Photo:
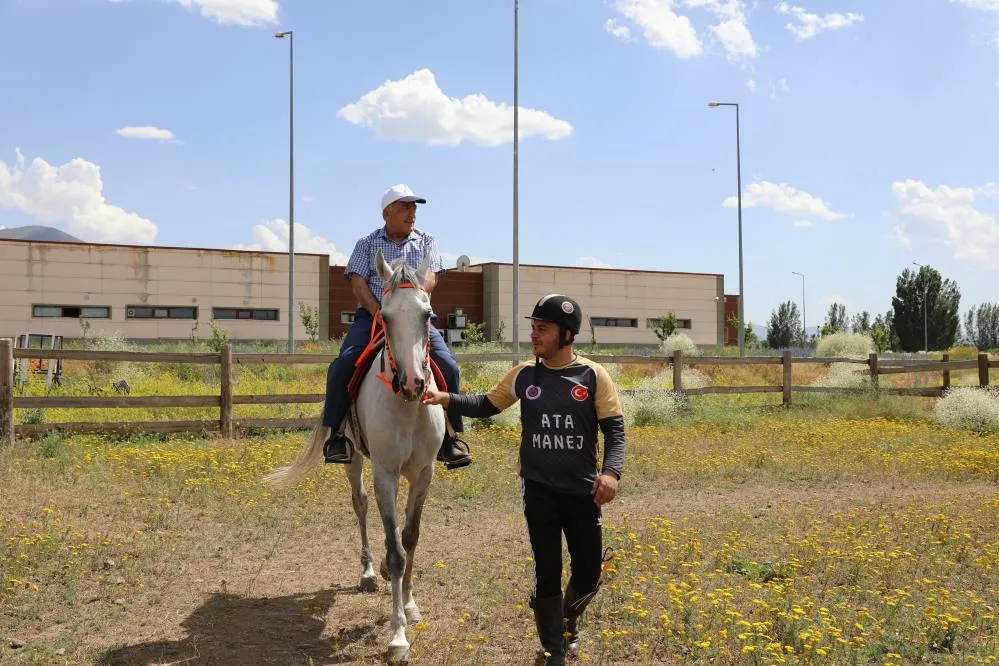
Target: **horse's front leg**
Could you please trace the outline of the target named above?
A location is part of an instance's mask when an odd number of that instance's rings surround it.
[[[420,526],[424,504],[429,492],[434,472],[433,462],[421,470],[415,480],[410,478],[410,486],[406,511],[406,523],[401,536],[401,540],[407,556],[405,572],[403,577],[402,588],[404,603],[404,610],[408,621],[412,623],[419,622],[422,618],[419,608],[412,594],[412,575],[415,550],[419,540]]]
[[[374,484],[379,510],[382,518],[385,536],[386,556],[384,564],[390,578],[392,597],[392,637],[388,646],[388,658],[390,663],[400,662],[408,660],[410,645],[406,636],[407,622],[403,604],[402,579],[406,566],[406,555],[402,545],[397,520],[396,507],[399,485],[399,477],[397,473],[389,472],[374,464]]]
[[[362,476],[364,457],[357,451],[345,471],[352,489],[352,503],[357,518],[361,545],[361,558],[362,572],[359,587],[361,591],[368,592],[377,591],[377,584],[372,555],[368,536],[367,525],[368,497],[364,487]]]

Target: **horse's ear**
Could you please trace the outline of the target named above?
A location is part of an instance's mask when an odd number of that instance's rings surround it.
[[[425,284],[427,275],[430,268],[430,254],[425,254],[417,271],[417,278],[421,287]]]
[[[375,262],[375,268],[380,279],[384,282],[388,282],[388,281],[392,274],[392,270],[388,263],[385,260],[379,247],[376,251]]]

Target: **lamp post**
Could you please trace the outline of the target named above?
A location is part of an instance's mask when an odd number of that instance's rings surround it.
[[[739,324],[738,343],[740,356],[744,356],[745,323],[744,318],[744,293],[743,270],[742,207],[741,186],[741,160],[739,114],[739,103],[721,102],[711,101],[708,105],[711,109],[723,106],[735,107],[736,126],[737,187],[738,217],[739,278],[739,299],[738,310]]]
[[[295,351],[294,336],[295,319],[294,298],[294,278],[295,274],[294,263],[294,58],[293,31],[285,31],[274,34],[277,39],[289,38],[289,61],[290,65],[289,78],[289,250],[288,335],[288,353],[292,355]]]
[[[518,59],[519,35],[519,0],[514,0],[514,34],[513,97],[513,229],[513,237],[512,298],[512,344],[514,353],[519,355],[519,346],[520,342],[518,313],[519,307],[519,249],[518,245],[519,225],[519,156],[518,152],[519,142],[519,67]]]
[[[805,307],[805,276],[803,273],[792,271],[792,273],[801,277],[802,281],[802,319],[803,327],[802,332],[803,338],[803,342],[807,342],[806,326]]]
[[[922,270],[924,266],[915,261],[911,262],[921,268],[921,274],[924,290],[923,296],[924,324],[924,351],[928,354],[929,351],[928,346],[928,326],[927,307],[928,291],[927,274],[923,274]]]

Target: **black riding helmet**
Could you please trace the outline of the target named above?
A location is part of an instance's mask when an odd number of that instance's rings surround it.
[[[560,348],[570,344],[565,339],[564,330],[571,331],[573,340],[580,332],[582,321],[582,312],[578,303],[570,297],[560,294],[548,294],[538,301],[528,319],[550,322],[559,325],[559,344]]]

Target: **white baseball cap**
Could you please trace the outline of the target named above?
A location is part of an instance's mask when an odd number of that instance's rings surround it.
[[[399,184],[391,187],[384,192],[381,198],[381,208],[384,212],[385,208],[396,201],[413,202],[425,204],[426,200],[415,195],[408,185],[403,184]]]

